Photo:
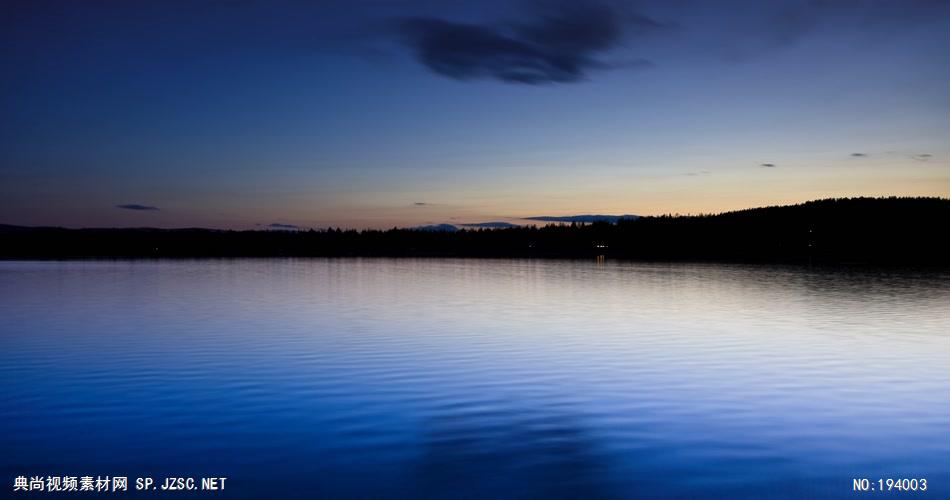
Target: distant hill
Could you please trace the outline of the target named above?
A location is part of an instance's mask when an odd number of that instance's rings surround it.
[[[818,263],[851,263],[950,266],[950,200],[941,198],[854,198],[818,200],[796,205],[763,207],[711,215],[683,216],[648,216],[570,225],[558,224],[491,229],[458,227],[448,224],[409,229],[373,230],[230,231],[199,229],[73,229],[0,226],[0,258],[173,257],[362,256],[589,258],[600,256],[622,259]]]
[[[434,232],[453,232],[458,231],[459,228],[453,225],[449,224],[437,224],[435,225],[427,225],[411,228],[411,230],[419,231]]]

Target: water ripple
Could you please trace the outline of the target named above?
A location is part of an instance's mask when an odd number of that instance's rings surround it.
[[[950,492],[950,277],[948,273],[726,265],[650,264],[497,260],[290,259],[197,261],[0,262],[0,452],[0,468],[10,480],[17,475],[229,475],[228,497],[441,498],[641,498],[852,496],[851,477],[927,477],[937,498]]]

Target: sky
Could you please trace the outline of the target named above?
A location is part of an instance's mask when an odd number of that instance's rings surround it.
[[[8,3],[0,15],[0,224],[80,227],[358,228],[524,221],[524,217],[594,214],[708,213],[842,196],[950,196],[950,0],[624,1],[407,1],[381,0],[53,1]]]

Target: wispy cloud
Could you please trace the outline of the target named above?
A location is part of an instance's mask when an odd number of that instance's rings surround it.
[[[712,31],[727,50],[727,61],[743,61],[756,54],[795,45],[815,33],[830,32],[845,36],[861,33],[883,34],[912,30],[921,25],[945,18],[950,11],[950,2],[943,0],[881,0],[871,1],[849,0],[794,0],[786,2],[751,2],[747,5],[736,5],[736,14],[729,19],[739,22],[742,28],[738,30],[730,23],[719,23]],[[745,37],[751,37],[759,43],[750,43]]]
[[[146,205],[138,204],[120,204],[115,206],[116,208],[128,210],[141,211],[158,211],[159,209],[158,207]]]
[[[925,153],[923,154],[913,154],[912,153],[911,158],[918,161],[928,161],[932,159],[934,155],[926,153]]]
[[[761,162],[760,167],[769,168],[774,168],[778,166],[774,163],[762,163]]]
[[[856,152],[857,153],[851,153],[850,156],[853,157],[867,157],[868,155],[864,153],[860,153]]]

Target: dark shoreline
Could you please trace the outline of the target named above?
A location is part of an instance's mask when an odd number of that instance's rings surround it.
[[[714,215],[646,217],[609,223],[536,226],[499,229],[467,229],[451,232],[404,229],[376,230],[242,231],[203,229],[69,229],[44,227],[0,226],[0,260],[258,258],[293,257],[476,258],[589,259],[601,256],[610,260],[664,262],[768,263],[766,264],[925,267],[950,267],[950,211],[950,200],[939,198],[853,198],[820,200],[797,205],[759,208]]]

